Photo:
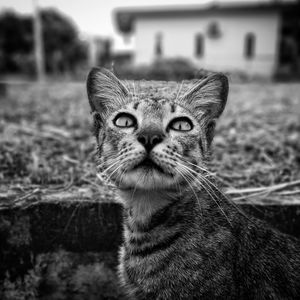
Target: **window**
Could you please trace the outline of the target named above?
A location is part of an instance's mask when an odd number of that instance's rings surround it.
[[[255,35],[252,33],[247,33],[245,37],[245,56],[247,59],[251,59],[254,58],[255,52]]]
[[[157,57],[161,57],[163,53],[162,44],[162,35],[163,34],[160,33],[156,34],[155,49],[155,54]]]
[[[208,25],[208,29],[207,31],[208,37],[212,39],[216,39],[220,38],[222,34],[221,31],[220,26],[218,22],[212,22]]]
[[[196,35],[195,40],[195,55],[200,58],[201,57],[203,57],[204,53],[204,36],[200,33]]]

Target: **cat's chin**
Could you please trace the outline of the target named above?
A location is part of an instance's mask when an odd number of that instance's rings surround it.
[[[122,177],[122,179],[119,183],[119,187],[122,189],[130,189],[132,188],[140,190],[163,190],[172,188],[176,185],[174,177],[169,174],[165,173],[160,170],[142,167],[138,167],[131,170],[125,173]]]

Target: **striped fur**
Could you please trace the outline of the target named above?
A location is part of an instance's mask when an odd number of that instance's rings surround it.
[[[135,88],[134,83],[126,86],[106,70],[93,70],[88,79],[88,94],[94,117],[95,129],[99,152],[99,169],[117,189],[124,208],[124,243],[120,250],[119,277],[127,291],[129,299],[159,299],[163,300],[184,299],[300,299],[300,246],[299,241],[269,228],[266,224],[246,215],[227,198],[218,188],[212,175],[206,168],[206,162],[214,129],[214,122],[221,115],[226,103],[229,83],[224,75],[216,74],[192,85],[181,85],[176,89],[168,83],[151,91],[143,88],[141,83]],[[182,116],[188,118],[193,126],[188,132],[174,132],[168,127],[171,121]],[[120,112],[132,115],[136,121],[136,126],[124,129],[117,128],[113,121]],[[148,152],[138,140],[140,135],[161,136],[161,141]],[[146,159],[151,160],[156,167],[139,167]]]

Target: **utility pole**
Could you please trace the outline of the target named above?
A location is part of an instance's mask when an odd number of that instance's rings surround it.
[[[44,61],[44,51],[42,33],[42,26],[40,13],[38,5],[38,0],[32,0],[33,1],[34,15],[34,43],[35,53],[36,71],[38,82],[43,82],[45,78]]]

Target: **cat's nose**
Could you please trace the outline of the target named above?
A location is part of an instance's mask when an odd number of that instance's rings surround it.
[[[146,152],[150,152],[157,144],[161,143],[163,139],[163,135],[161,134],[151,134],[153,135],[145,134],[141,134],[143,135],[139,135],[137,139],[145,148],[148,151]]]

